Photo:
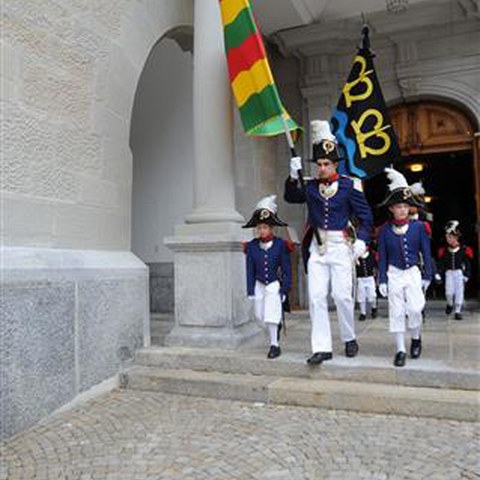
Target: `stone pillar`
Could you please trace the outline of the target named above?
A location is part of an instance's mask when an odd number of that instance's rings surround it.
[[[186,219],[186,223],[227,222],[240,222],[244,219],[235,211],[235,198],[233,174],[233,124],[231,95],[224,49],[224,42],[218,0],[195,0],[194,15],[194,71],[193,100],[195,165],[194,178],[194,210]]]
[[[166,339],[167,345],[174,345],[228,348],[236,347],[260,331],[252,320],[252,307],[246,298],[245,262],[241,241],[250,239],[251,233],[240,228],[243,218],[235,209],[233,166],[233,127],[231,95],[226,66],[220,11],[217,0],[195,0],[194,21],[194,188],[194,207],[185,224],[176,226],[174,236],[165,239],[165,244],[174,251],[175,327]]]

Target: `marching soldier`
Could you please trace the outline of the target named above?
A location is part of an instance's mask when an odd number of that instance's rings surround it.
[[[308,220],[306,232],[302,244],[303,257],[308,277],[309,308],[312,323],[311,340],[312,355],[306,362],[312,365],[317,365],[332,358],[332,342],[327,299],[330,288],[336,305],[341,335],[347,357],[355,357],[358,352],[354,323],[353,272],[355,260],[365,253],[370,237],[373,221],[371,211],[363,193],[360,181],[355,181],[337,173],[337,163],[340,159],[337,141],[330,128],[329,121],[312,121],[313,163],[317,165],[317,178],[307,181],[304,186],[298,177],[302,166],[300,157],[291,158],[290,174],[285,183],[284,199],[290,203],[306,203],[308,210]],[[349,220],[355,218],[359,221],[357,237],[352,246],[348,241],[346,231]]]
[[[356,263],[357,291],[357,300],[360,310],[359,321],[365,321],[367,312],[367,301],[371,309],[371,318],[377,318],[377,299],[375,279],[376,262],[375,258],[375,254],[369,247],[365,254],[359,257]]]
[[[411,358],[419,358],[422,350],[422,344],[420,332],[422,323],[422,311],[425,305],[425,294],[432,277],[430,241],[423,221],[409,219],[409,207],[417,204],[405,178],[402,174],[391,168],[385,168],[390,182],[389,193],[381,206],[387,207],[393,218],[383,226],[379,235],[379,292],[384,297],[388,296],[390,332],[395,334],[396,346],[396,353],[394,359],[394,366],[403,367],[406,362],[405,333],[407,325],[411,335],[411,343],[410,352]],[[422,257],[424,259],[423,278],[419,266]]]
[[[456,220],[450,220],[445,227],[445,236],[447,247],[440,247],[438,254],[438,271],[435,276],[436,282],[441,282],[444,275],[445,279],[445,292],[447,303],[445,313],[450,316],[455,306],[455,320],[462,320],[462,309],[464,298],[464,285],[468,282],[471,272],[471,267],[470,262],[473,258],[473,250],[467,246],[461,245],[460,240],[461,233],[459,227],[459,222]]]
[[[277,217],[277,206],[275,202],[276,196],[271,195],[259,201],[250,219],[242,228],[256,228],[258,237],[245,244],[247,293],[248,297],[254,301],[255,313],[258,320],[264,322],[268,329],[270,340],[270,347],[267,358],[273,359],[281,355],[281,349],[279,345],[279,340],[282,317],[283,319],[282,304],[286,301],[288,292],[291,286],[291,270],[290,253],[293,249],[293,243],[275,236],[273,230],[275,226],[288,226]]]

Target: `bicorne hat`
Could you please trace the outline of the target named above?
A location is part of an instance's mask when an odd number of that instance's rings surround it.
[[[269,196],[262,198],[257,204],[253,213],[251,217],[248,221],[242,228],[251,228],[255,227],[259,224],[266,224],[272,226],[288,226],[288,224],[280,220],[277,215],[276,195],[269,195]]]
[[[461,234],[459,227],[459,221],[455,220],[450,220],[446,224],[444,229],[446,234],[451,234],[456,236],[460,236]]]
[[[384,169],[391,184],[388,185],[389,191],[385,199],[379,206],[382,207],[387,207],[399,203],[406,203],[411,206],[422,207],[421,202],[414,197],[416,197],[408,184],[404,175],[392,168],[386,168]]]
[[[313,120],[310,125],[310,130],[312,146],[312,158],[310,161],[315,163],[320,159],[327,159],[334,162],[340,161],[341,157],[339,151],[338,143],[336,138],[331,131],[330,123],[328,121],[320,120]]]

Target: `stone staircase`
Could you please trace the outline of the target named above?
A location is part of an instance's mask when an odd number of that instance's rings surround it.
[[[440,314],[442,308],[436,304],[430,310],[424,329],[424,355],[418,360],[408,359],[405,368],[392,367],[391,339],[386,332],[386,317],[357,324],[361,355],[353,359],[344,358],[342,345],[337,341],[333,360],[318,367],[307,366],[309,325],[308,314],[301,312],[289,317],[287,337],[282,341],[283,355],[275,360],[267,360],[264,338],[257,339],[239,350],[205,349],[154,346],[137,351],[135,365],[126,371],[123,377],[125,388],[273,404],[294,405],[375,413],[443,418],[468,421],[480,421],[480,316],[475,306],[465,311],[465,321],[456,322]],[[158,346],[172,321],[166,318],[156,318],[152,324],[152,337],[159,341],[151,342]],[[334,335],[339,336],[335,328]]]

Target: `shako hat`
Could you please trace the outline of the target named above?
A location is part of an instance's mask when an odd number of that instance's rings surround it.
[[[280,220],[277,215],[276,195],[270,195],[261,199],[257,204],[253,213],[251,217],[248,221],[242,228],[251,228],[255,227],[259,224],[263,223],[272,226],[288,226],[288,224]]]
[[[341,158],[339,151],[338,143],[336,138],[331,131],[330,122],[323,120],[312,120],[310,126],[310,131],[312,146],[312,157],[311,162],[315,163],[320,159],[327,159],[334,162],[338,162]]]
[[[390,182],[388,186],[389,191],[385,199],[379,206],[382,207],[387,207],[399,203],[406,203],[412,206],[422,207],[421,203],[415,197],[404,175],[392,168],[386,168],[384,169]]]

